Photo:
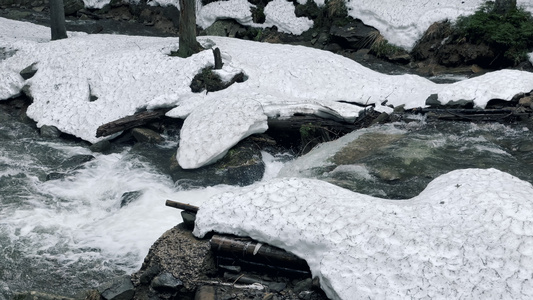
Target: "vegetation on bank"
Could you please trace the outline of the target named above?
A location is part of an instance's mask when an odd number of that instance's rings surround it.
[[[511,62],[515,65],[527,59],[527,54],[533,47],[533,17],[530,13],[519,7],[515,7],[503,13],[498,10],[494,1],[488,1],[472,15],[460,17],[456,22],[455,27],[460,38],[474,44],[486,43],[494,50],[496,54]]]

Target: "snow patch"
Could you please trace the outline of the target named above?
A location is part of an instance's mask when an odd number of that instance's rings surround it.
[[[180,143],[177,154],[177,159],[180,166],[185,169],[194,169],[214,162],[221,158],[226,154],[227,150],[237,144],[239,141],[252,134],[265,132],[268,128],[267,123],[267,119],[262,110],[261,104],[253,99],[244,99],[236,97],[234,98],[220,98],[213,101],[206,101],[191,113],[185,121],[180,136]],[[225,149],[222,153],[220,149]],[[206,134],[198,134],[202,132]]]
[[[241,24],[251,26],[253,23],[252,16],[250,8],[254,6],[246,0],[230,0],[228,1],[222,1],[212,2],[200,8],[197,15],[197,24],[204,29],[212,25],[217,19],[233,19]]]
[[[528,299],[533,297],[531,270],[533,266],[533,253],[531,249],[533,225],[530,217],[533,213],[533,185],[495,169],[468,169],[452,171],[433,180],[420,195],[409,200],[386,200],[352,192],[318,180],[294,178],[278,179],[261,183],[235,191],[214,196],[200,207],[195,223],[194,235],[201,237],[211,231],[249,237],[290,251],[308,262],[314,277],[319,277],[322,288],[331,299],[342,300],[379,298],[384,299],[428,298],[456,299],[461,298],[491,298]]]
[[[265,5],[264,12],[266,18],[264,27],[276,26],[280,32],[291,33],[289,34],[299,35],[308,30],[313,26],[314,22],[306,17],[296,17],[295,12],[295,8],[293,3],[285,0],[274,0]]]

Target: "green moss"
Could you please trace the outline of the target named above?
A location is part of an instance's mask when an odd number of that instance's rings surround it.
[[[380,38],[378,37],[375,41],[370,47],[371,53],[373,53],[376,57],[381,58],[386,58],[393,55],[400,53],[405,52],[402,48],[395,45],[391,44],[386,40],[384,38]]]
[[[477,10],[473,15],[460,17],[456,22],[455,26],[461,36],[465,39],[472,43],[480,43],[484,42],[496,50],[498,54],[502,54],[506,59],[510,60],[516,64],[521,61],[524,60],[529,49],[533,48],[533,16],[522,8],[513,9],[505,13],[500,13],[496,12],[494,2],[488,1]]]

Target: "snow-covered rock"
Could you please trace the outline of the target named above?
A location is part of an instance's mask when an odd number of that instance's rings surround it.
[[[319,277],[322,288],[330,298],[339,300],[428,298],[451,299],[531,299],[533,295],[533,281],[531,277],[533,266],[533,200],[533,185],[494,169],[467,169],[450,172],[432,181],[420,195],[409,200],[385,200],[352,192],[318,180],[289,178],[274,180],[212,197],[201,206],[196,217],[194,235],[201,237],[210,231],[247,236],[285,249],[307,260],[314,277]]]
[[[267,131],[267,117],[263,112],[260,103],[252,99],[244,99],[236,97],[234,98],[222,98],[212,101],[206,101],[191,113],[185,121],[180,136],[180,143],[177,154],[177,159],[181,167],[185,169],[192,169],[215,162],[224,156],[229,149],[248,136],[255,133],[261,133]],[[221,153],[220,149],[227,149]],[[214,119],[214,123],[210,121]],[[202,132],[206,134],[198,134]]]

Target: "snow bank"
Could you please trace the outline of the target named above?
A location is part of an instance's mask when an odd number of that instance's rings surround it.
[[[185,121],[183,128],[180,134],[180,145],[177,155],[177,159],[181,167],[186,169],[195,168],[199,165],[203,165],[212,163],[223,157],[229,149],[235,145],[241,140],[252,134],[265,132],[268,128],[266,115],[262,111],[261,104],[253,99],[242,99],[238,97],[232,98],[221,98],[205,104],[204,109],[194,110]],[[207,134],[197,134],[204,131]],[[226,150],[220,153],[220,149]],[[210,122],[213,118],[215,122]],[[219,120],[223,122],[216,122]]]
[[[0,95],[2,100],[18,95],[24,85],[35,99],[27,114],[40,125],[52,125],[64,132],[93,143],[103,139],[95,137],[96,130],[101,125],[145,109],[164,107],[175,107],[166,116],[184,118],[192,114],[195,118],[185,122],[182,133],[192,138],[183,140],[177,155],[180,164],[189,168],[196,168],[212,162],[235,144],[235,139],[266,130],[264,125],[258,125],[267,117],[289,117],[296,113],[314,114],[323,117],[353,122],[364,108],[353,104],[376,105],[375,110],[389,112],[392,108],[380,105],[386,101],[387,105],[403,105],[407,108],[423,107],[427,98],[435,93],[443,104],[452,100],[471,99],[481,108],[493,97],[509,100],[517,93],[531,91],[533,87],[533,73],[503,70],[453,84],[437,84],[416,75],[386,75],[370,70],[347,58],[325,51],[299,46],[262,43],[220,37],[198,38],[203,45],[214,44],[221,49],[224,66],[222,74],[232,74],[241,69],[249,79],[220,92],[197,94],[192,93],[189,86],[192,79],[202,68],[213,65],[212,51],[204,51],[186,59],[168,56],[171,50],[177,50],[178,38],[137,37],[133,36],[70,34],[71,38],[52,42],[42,42],[50,34],[40,26],[0,19],[0,27],[6,28],[0,47],[17,50],[15,54],[0,62],[0,74],[4,80],[0,84]],[[24,82],[18,72],[34,63],[38,70],[35,76]],[[212,143],[213,134],[219,135],[223,143]],[[6,34],[11,26],[21,29],[10,35]],[[225,114],[213,112],[213,103]],[[235,103],[246,103],[242,108]]]
[[[308,30],[313,26],[314,22],[306,17],[296,17],[295,12],[295,7],[293,3],[285,0],[274,0],[269,2],[264,9],[265,18],[266,20],[262,27],[269,27],[276,26],[280,32],[290,33],[292,34],[299,35]]]
[[[531,299],[533,295],[533,281],[530,274],[533,269],[533,223],[530,219],[533,214],[533,185],[494,169],[468,169],[451,172],[432,181],[420,195],[409,200],[385,200],[352,192],[321,181],[308,179],[279,179],[215,196],[201,206],[195,222],[194,235],[201,237],[210,231],[247,236],[285,249],[307,260],[314,277],[319,277],[322,288],[330,298],[347,300],[358,299],[405,299],[409,298],[476,299]]]
[[[275,26],[282,32],[298,35],[309,29],[313,26],[313,21],[305,17],[296,17],[294,4],[285,0],[274,0],[268,3],[264,8],[265,22],[261,24],[253,22],[251,8],[256,6],[251,4],[246,0],[230,0],[228,1],[222,1],[212,2],[204,6],[196,6],[200,7],[197,14],[197,24],[204,29],[212,25],[216,20],[223,19],[233,19],[242,25],[263,28]]]
[[[346,5],[348,9],[348,14],[354,18],[359,19],[367,25],[375,27],[391,43],[409,50],[413,48],[417,40],[421,38],[426,29],[432,24],[437,21],[450,20],[455,21],[459,16],[472,14],[487,0],[449,0],[445,1],[437,0],[422,1],[414,0],[407,1],[387,0],[346,0]],[[528,11],[533,12],[533,3],[529,0],[517,0],[518,5],[523,7]]]

